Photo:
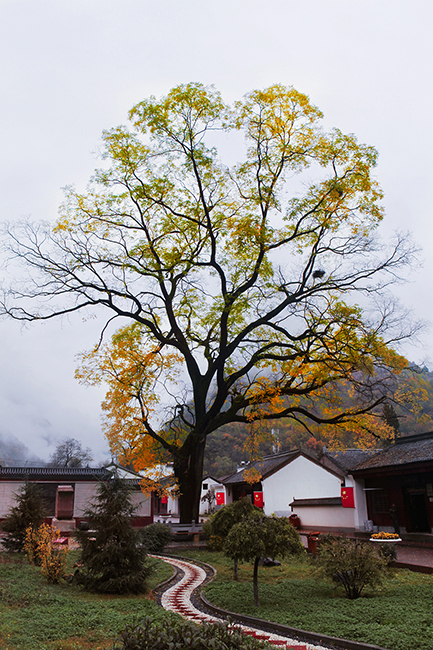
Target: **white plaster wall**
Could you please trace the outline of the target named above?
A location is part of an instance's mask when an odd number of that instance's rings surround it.
[[[299,517],[303,528],[329,527],[354,529],[355,525],[355,508],[344,508],[341,506],[307,506],[309,507],[296,506],[293,511]]]
[[[20,488],[24,486],[24,481],[0,481],[0,518],[4,518],[8,515],[10,508],[16,505],[15,495],[20,492]]]
[[[360,531],[364,531],[365,527],[364,523],[368,520],[368,516],[366,496],[366,492],[364,491],[365,483],[363,479],[359,480],[355,480],[351,475],[346,478],[346,485],[351,485],[354,489],[355,515],[355,528]]]
[[[209,505],[207,501],[203,502],[202,500],[203,496],[207,494],[210,488],[215,488],[215,494],[218,492],[223,492],[225,495],[225,487],[221,484],[213,479],[208,477],[202,483],[200,502],[200,515],[204,515],[208,513],[208,509]],[[203,490],[203,483],[208,484],[208,490]],[[227,497],[225,500],[225,504],[227,504]],[[214,507],[216,502],[214,501]]]
[[[324,467],[313,462],[302,456],[300,456],[279,471],[262,481],[264,501],[264,511],[267,516],[273,513],[279,516],[289,516],[291,512],[290,504],[294,498],[300,499],[328,497],[341,497],[341,479],[330,472]]]

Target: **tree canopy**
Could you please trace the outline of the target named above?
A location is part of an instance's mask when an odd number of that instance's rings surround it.
[[[273,559],[290,555],[299,555],[305,552],[299,534],[286,518],[269,517],[255,512],[245,519],[231,527],[224,545],[224,553],[235,561],[254,561],[253,580],[253,586],[255,606],[259,607],[258,584],[258,569],[260,559],[268,556]]]
[[[382,193],[373,173],[378,152],[337,129],[326,132],[321,127],[322,114],[306,95],[280,85],[253,91],[229,107],[214,88],[195,83],[174,87],[165,97],[145,99],[130,111],[132,130],[122,125],[104,132],[103,167],[96,171],[85,194],[69,189],[56,226],[27,224],[9,232],[9,246],[14,256],[28,265],[30,280],[7,291],[2,310],[18,320],[42,320],[84,309],[103,308],[122,324],[110,341],[83,355],[79,379],[86,383],[108,383],[104,406],[106,433],[113,452],[139,468],[172,457],[179,485],[181,521],[198,517],[203,458],[207,435],[230,422],[246,423],[250,428],[250,448],[254,450],[260,423],[286,417],[308,428],[317,425],[356,430],[363,439],[389,431],[381,416],[381,407],[392,387],[391,377],[406,367],[406,361],[393,347],[406,334],[398,326],[401,322],[386,294],[402,267],[412,262],[412,252],[399,235],[388,248],[373,236],[383,216]],[[355,397],[349,406],[341,398],[341,384]]]

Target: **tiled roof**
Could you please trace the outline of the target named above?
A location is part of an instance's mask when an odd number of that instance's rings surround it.
[[[370,450],[354,449],[350,449],[334,451],[330,451],[325,448],[324,449],[323,455],[328,457],[346,472],[351,470],[380,451],[376,449]]]
[[[102,478],[111,474],[104,468],[94,468],[86,467],[82,468],[60,467],[0,467],[0,478],[8,477],[19,478],[26,478],[33,479],[37,477],[46,478],[50,476],[56,477],[81,478],[89,477]]]
[[[342,501],[341,497],[321,497],[319,498],[295,499],[288,505],[292,507],[299,506],[312,506],[342,506]]]
[[[219,481],[226,485],[240,484],[245,482],[244,475],[244,470],[253,468],[259,471],[263,479],[269,476],[286,465],[297,457],[301,453],[299,449],[266,457],[265,457],[260,461],[256,461],[249,464],[242,470],[220,478]]]
[[[354,471],[357,472],[368,469],[405,465],[408,464],[433,461],[433,432],[397,438],[393,444],[367,459],[357,465]]]
[[[113,473],[105,467],[96,468],[88,467],[79,467],[75,468],[69,467],[45,467],[0,467],[0,480],[28,480],[32,481],[39,480],[45,481],[54,480],[61,481],[100,480],[108,479]],[[127,479],[130,485],[139,485],[141,478],[138,474],[137,478],[133,477]]]

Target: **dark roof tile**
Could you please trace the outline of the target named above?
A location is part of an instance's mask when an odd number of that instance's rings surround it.
[[[393,444],[357,465],[354,471],[358,472],[362,470],[402,465],[429,461],[433,461],[433,432],[397,438]]]

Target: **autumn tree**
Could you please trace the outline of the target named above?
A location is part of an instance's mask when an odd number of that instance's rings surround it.
[[[85,463],[87,464],[92,461],[91,451],[90,448],[83,448],[82,443],[74,438],[67,438],[58,444],[54,452],[50,457],[49,466],[56,467],[82,467]]]
[[[41,320],[86,309],[104,310],[123,324],[110,341],[84,356],[79,376],[83,382],[109,384],[104,407],[107,435],[113,451],[140,467],[170,456],[178,480],[181,522],[198,519],[203,460],[207,435],[230,422],[247,423],[250,428],[250,449],[254,450],[261,423],[286,417],[308,429],[315,425],[357,430],[367,442],[372,433],[389,432],[381,417],[381,407],[392,388],[389,379],[407,365],[393,349],[404,334],[398,328],[400,321],[390,301],[381,302],[402,266],[412,263],[412,254],[400,236],[388,248],[373,236],[383,216],[382,194],[374,175],[377,151],[336,129],[326,133],[321,126],[322,114],[303,93],[280,85],[251,92],[229,107],[214,88],[194,83],[176,87],[160,100],[152,97],[137,104],[129,113],[132,129],[122,126],[104,132],[103,167],[96,172],[85,194],[69,189],[56,226],[25,224],[7,233],[14,260],[23,261],[30,271],[29,281],[20,286],[14,281],[3,302],[3,311],[17,320]],[[350,406],[341,403],[337,382],[345,382],[356,400]],[[228,157],[234,164],[223,163],[218,145]],[[315,400],[320,397],[326,408],[316,409]],[[245,148],[237,134],[245,135]]]

